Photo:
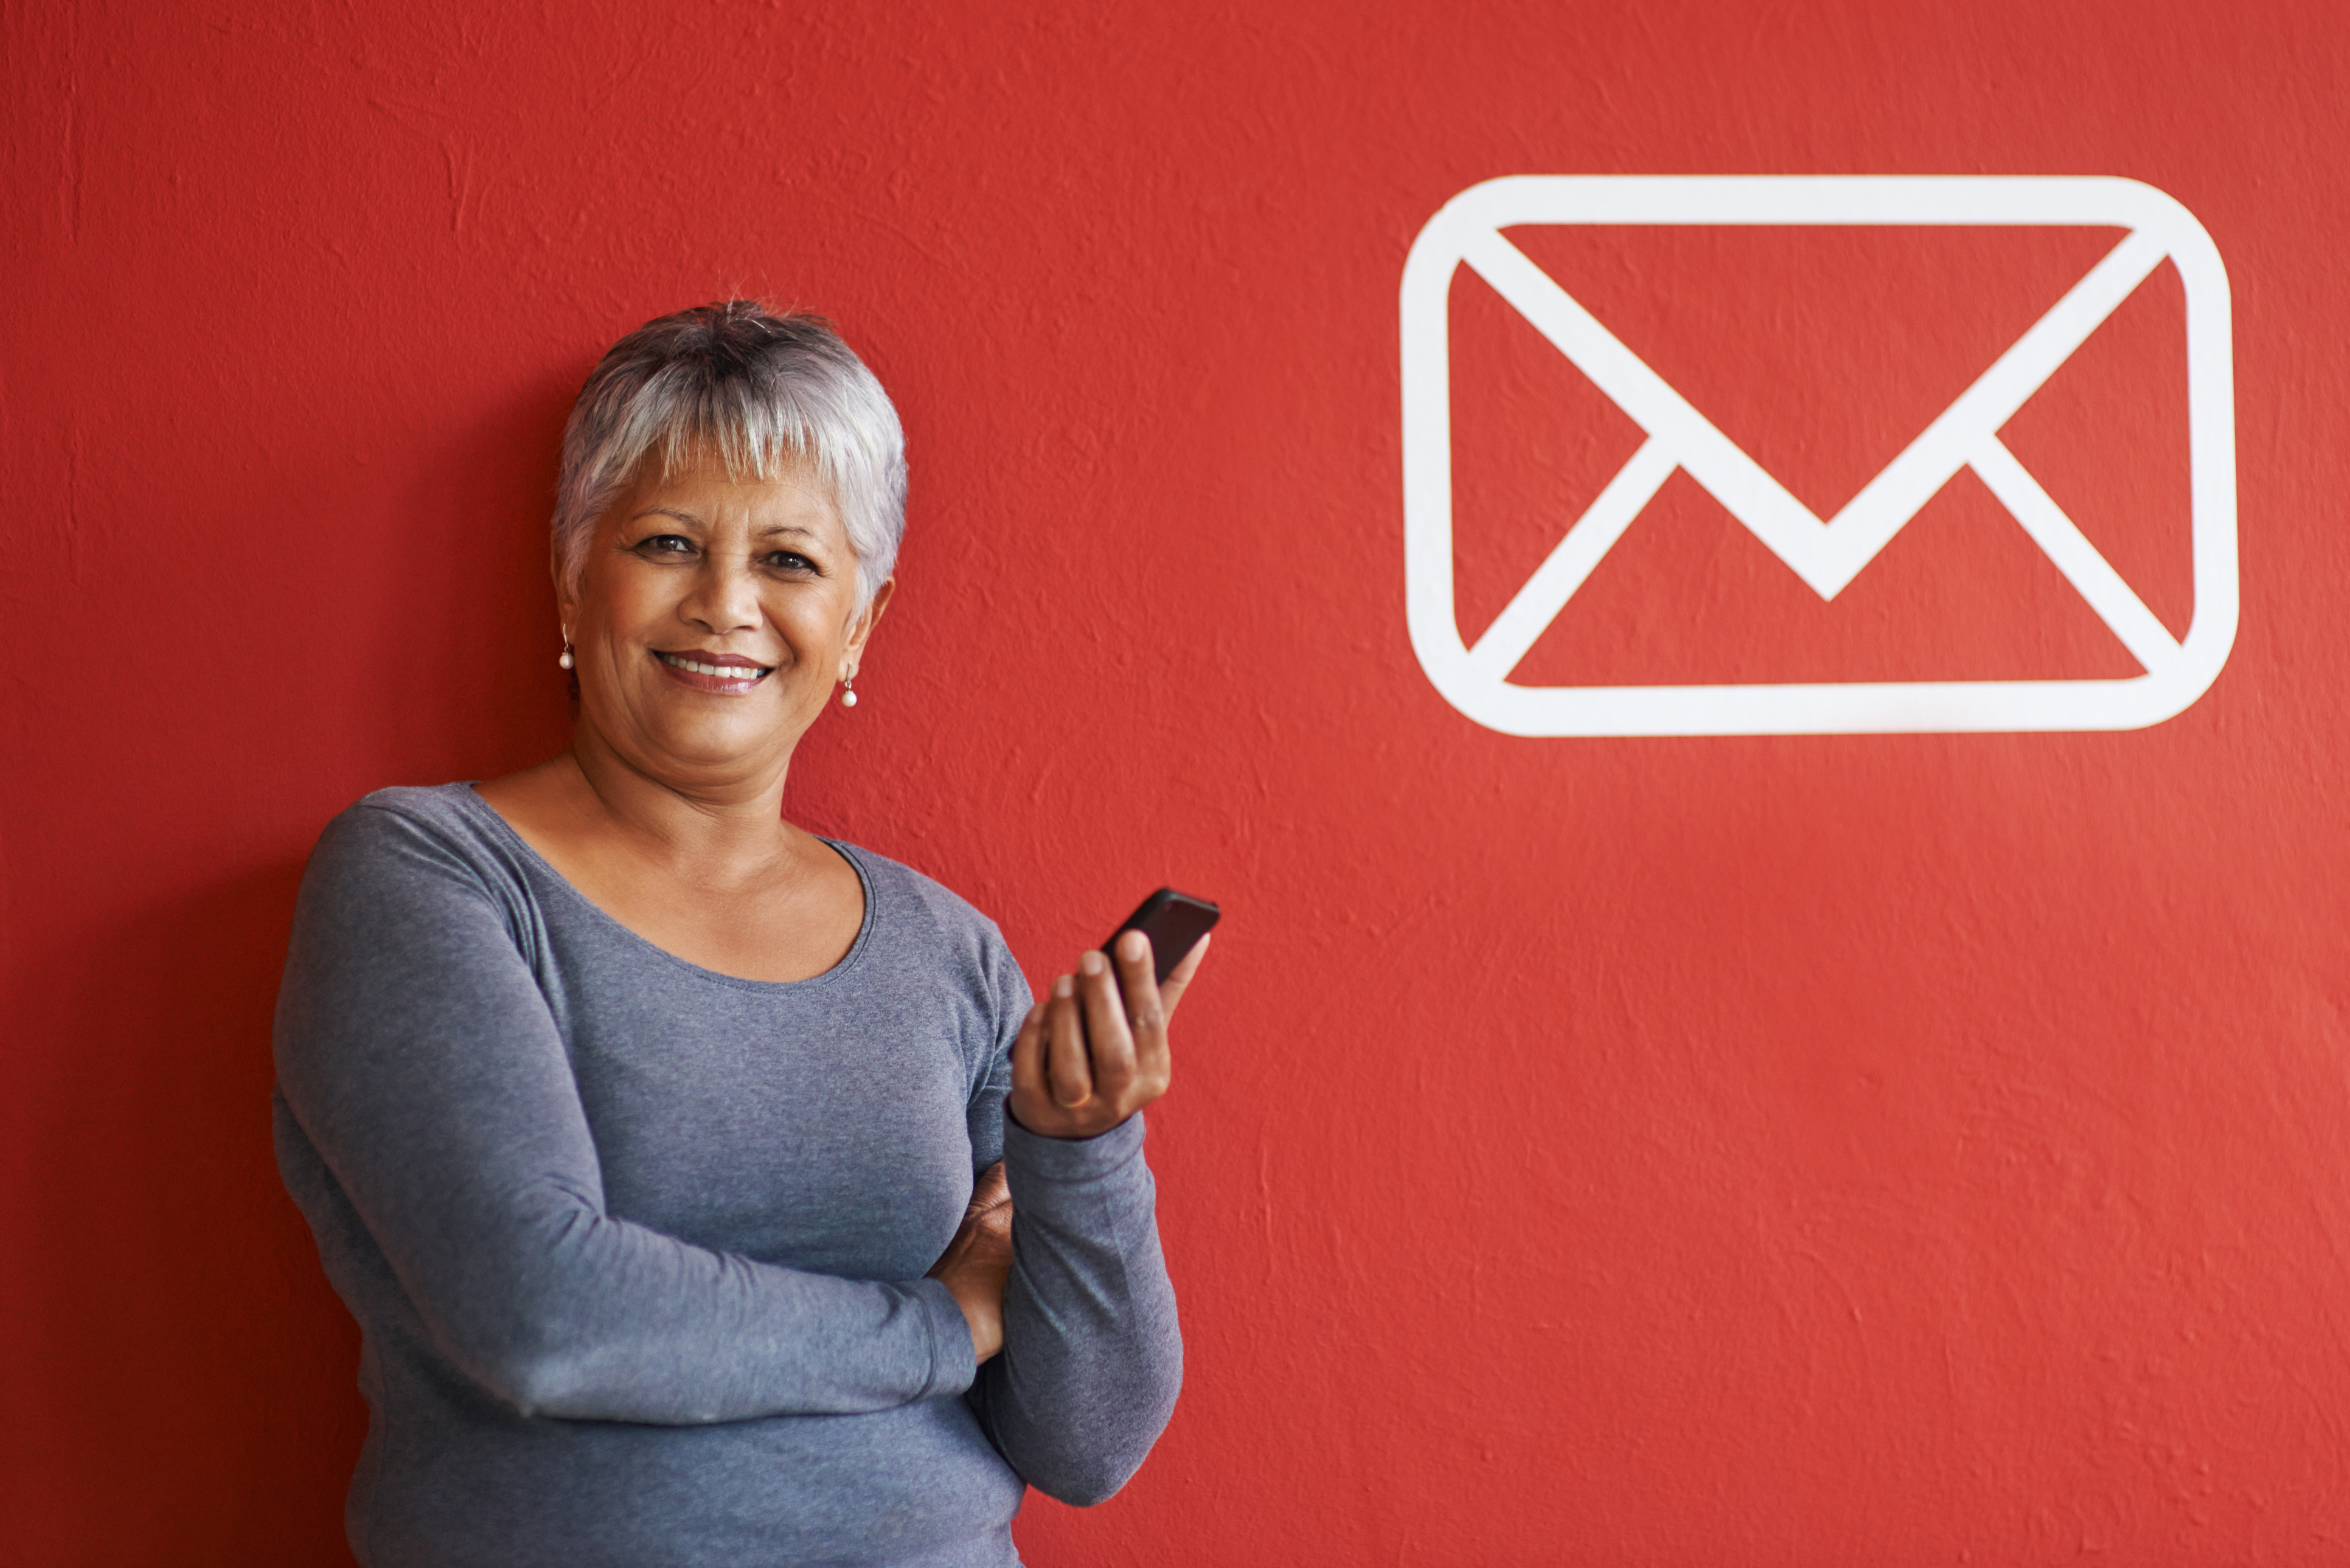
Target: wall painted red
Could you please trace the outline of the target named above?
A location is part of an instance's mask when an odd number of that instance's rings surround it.
[[[1032,1501],[1019,1536],[1037,1563],[2324,1563],[2350,1559],[2350,1096],[2340,604],[2350,583],[2342,182],[2350,25],[2334,5],[1698,4],[1217,7],[654,5],[341,7],[19,1],[5,9],[5,288],[0,288],[0,929],[7,969],[0,1084],[0,1559],[30,1564],[310,1564],[340,1560],[339,1495],[360,1431],[353,1336],[269,1162],[266,1025],[298,866],[322,821],[367,788],[501,773],[558,746],[566,722],[541,535],[559,422],[599,347],[653,313],[742,291],[831,312],[898,396],[911,437],[916,495],[899,597],[847,713],[821,722],[793,776],[801,817],[920,865],[995,913],[1034,975],[1164,878],[1228,903],[1152,1147],[1191,1349],[1184,1404],[1139,1480],[1091,1514]],[[2155,729],[2108,734],[1531,741],[1476,727],[1438,697],[1405,639],[1396,291],[1413,234],[1455,192],[1497,174],[1679,171],[2126,174],[2178,196],[2214,236],[2234,288],[2244,620],[2211,692]],[[1902,423],[2057,256],[1889,254],[1829,288],[1800,254],[1658,245],[1599,259],[1588,284],[1824,493],[1866,477],[1868,442]],[[1544,668],[1582,680],[1653,645],[1694,666],[1750,591],[1779,670],[1931,662],[1930,618],[1978,661],[2110,659],[1992,515],[1958,493],[1831,626],[1702,501],[1682,494]],[[2183,617],[2160,280],[2143,332],[2017,427],[2161,614]],[[1483,320],[1518,393],[1482,417],[1498,555],[1463,576],[1490,616],[1512,573],[1510,436],[1615,440],[1553,368]]]

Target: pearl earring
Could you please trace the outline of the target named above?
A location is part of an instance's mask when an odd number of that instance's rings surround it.
[[[843,676],[842,682],[843,690],[840,701],[843,708],[852,708],[857,705],[858,699],[853,689],[853,675]]]
[[[557,663],[559,668],[566,670],[574,670],[576,662],[567,627],[563,628],[564,639],[564,649],[558,657]]]

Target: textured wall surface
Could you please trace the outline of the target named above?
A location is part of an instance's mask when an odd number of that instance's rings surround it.
[[[301,857],[328,815],[372,786],[497,774],[557,748],[567,727],[542,535],[560,421],[600,347],[652,314],[742,291],[829,312],[894,390],[910,430],[915,499],[899,597],[847,712],[823,719],[795,765],[794,812],[927,869],[997,915],[1032,975],[1049,973],[1162,879],[1228,906],[1151,1144],[1190,1338],[1189,1386],[1162,1447],[1124,1495],[1087,1514],[1033,1500],[1019,1532],[1038,1564],[2338,1563],[2350,1559],[2350,949],[2345,949],[2345,213],[2350,23],[2327,4],[1643,4],[1227,7],[6,3],[0,430],[0,1560],[28,1564],[306,1565],[340,1561],[339,1498],[362,1429],[352,1330],[270,1165],[266,1025]],[[2244,610],[2232,656],[2207,696],[2167,723],[2122,733],[1527,741],[1462,718],[1422,676],[1404,628],[1397,289],[1413,235],[1458,191],[1504,173],[2111,173],[2159,186],[2201,219],[2233,286]],[[1888,237],[1830,267],[1797,236],[1526,241],[1814,505],[1836,506],[2109,241],[2058,233],[2020,246]],[[1528,664],[1547,681],[2129,673],[2127,662],[1965,476],[1833,605],[1823,607],[1694,488],[1674,482]],[[2175,632],[2186,623],[2177,280],[2159,273],[2010,434]],[[1612,472],[1627,426],[1468,281],[1453,296],[1460,381],[1462,624],[1492,618],[1560,526],[1553,501]]]

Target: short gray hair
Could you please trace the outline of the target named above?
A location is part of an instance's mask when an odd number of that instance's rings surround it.
[[[822,317],[802,312],[772,313],[754,301],[734,300],[690,308],[647,323],[616,342],[590,373],[574,406],[563,439],[553,531],[555,553],[567,587],[576,592],[595,524],[654,454],[671,471],[698,452],[715,452],[730,474],[766,477],[808,462],[833,499],[857,557],[859,607],[868,602],[892,569],[903,530],[907,477],[901,423],[878,379]]]

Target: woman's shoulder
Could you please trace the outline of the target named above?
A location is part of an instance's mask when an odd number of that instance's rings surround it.
[[[995,921],[964,898],[933,877],[905,864],[856,844],[827,837],[827,841],[856,864],[878,904],[875,933],[894,946],[924,949],[938,956],[965,961],[992,977],[1013,963],[1008,949]]]
[[[373,791],[347,807],[325,826],[311,857],[310,875],[369,880],[404,874],[428,875],[485,883],[505,882],[515,878],[515,857],[494,815],[465,781],[436,786],[392,786]]]
[[[995,921],[940,881],[898,861],[855,845],[827,839],[858,867],[874,900],[868,972],[902,977],[920,972],[968,1003],[970,1023],[965,1037],[973,1053],[974,1073],[983,1068],[983,1058],[998,1049],[1030,1005],[1030,990]]]
[[[906,907],[898,913],[915,913],[936,925],[941,934],[982,936],[1000,943],[1001,936],[995,922],[969,901],[936,879],[899,861],[855,843],[827,837],[825,841],[851,860],[878,896],[889,904]]]

